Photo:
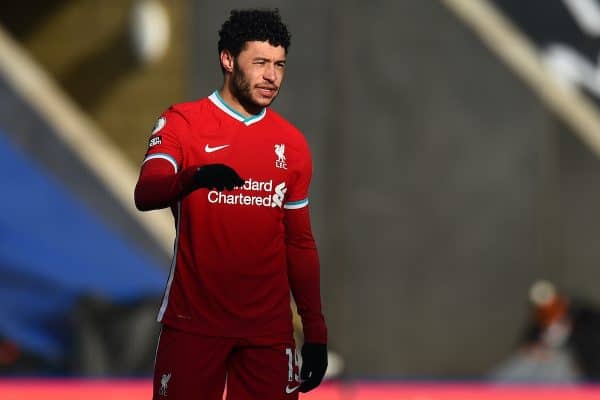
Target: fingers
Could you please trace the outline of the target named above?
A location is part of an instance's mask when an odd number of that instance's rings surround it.
[[[231,188],[237,187],[241,187],[245,184],[245,180],[240,177],[237,172],[233,169],[228,167],[228,169],[229,169],[227,178],[229,182]]]
[[[301,380],[305,381],[309,379],[310,377],[310,372],[305,363],[303,365],[300,372],[300,376]]]
[[[300,377],[302,381],[302,382],[299,388],[299,392],[305,393],[315,388],[314,382],[310,378],[310,374],[311,376],[309,369],[305,367],[305,365],[301,368]]]
[[[299,392],[305,393],[312,390],[318,386],[319,386],[323,379],[325,374],[325,369],[324,371],[322,367],[318,366],[304,364],[301,369],[300,373],[300,377],[302,382],[299,388]]]
[[[226,191],[231,191],[244,185],[242,184],[233,184],[229,183],[225,184],[221,183],[220,184],[216,184],[211,187],[208,188],[211,190],[221,191],[228,190]]]
[[[245,180],[241,178],[238,175],[236,181],[236,185],[237,187],[241,187],[245,184]]]
[[[235,170],[230,167],[223,165],[223,172],[222,181],[223,185],[221,189],[216,189],[220,191],[224,189],[230,191],[236,188],[236,187],[240,187],[244,185],[245,181],[239,176]]]
[[[226,186],[227,190],[232,190],[237,187],[238,188],[242,187],[245,183],[245,180],[240,177],[235,171],[235,170],[231,169],[231,174],[226,178],[228,178],[228,182]]]
[[[302,382],[302,383],[299,388],[299,391],[303,393],[309,392],[319,386],[321,382],[321,379],[315,379],[314,378],[307,380]]]
[[[228,166],[223,164],[209,164],[199,168],[197,172],[196,180],[199,186],[213,190],[221,191],[226,190],[230,191],[241,187],[245,184],[245,180],[240,177],[235,170]]]
[[[323,344],[306,342],[302,348],[302,356],[303,362],[300,374],[303,381],[299,388],[301,392],[305,393],[317,387],[321,382],[324,377],[327,366],[327,351],[326,344]]]
[[[234,171],[234,175],[229,177],[228,176],[227,182],[224,184],[224,188],[230,191],[241,187],[245,184],[245,180],[244,180],[238,176]]]

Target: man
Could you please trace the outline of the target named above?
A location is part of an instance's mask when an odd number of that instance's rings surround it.
[[[318,255],[311,231],[307,197],[312,171],[312,161],[306,141],[297,129],[268,107],[277,96],[283,79],[290,36],[276,9],[233,11],[219,32],[218,50],[224,78],[222,88],[202,100],[172,106],[159,119],[150,137],[149,146],[135,191],[136,205],[141,211],[171,207],[176,223],[175,253],[158,319],[163,324],[156,357],[154,380],[154,399],[221,399],[226,384],[228,399],[239,400],[298,399],[298,392],[307,392],[320,384],[327,366],[327,330],[321,310]],[[305,341],[301,351],[303,362],[299,375],[292,329],[290,289],[303,322]]]

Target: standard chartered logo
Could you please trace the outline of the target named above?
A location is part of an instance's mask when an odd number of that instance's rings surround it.
[[[239,205],[246,206],[259,206],[273,208],[277,207],[282,208],[285,195],[287,191],[286,183],[282,182],[273,187],[273,180],[265,181],[257,181],[249,178],[243,186],[239,188],[240,192],[235,194],[229,194],[226,192],[220,192],[213,190],[208,192],[208,203],[215,204]]]

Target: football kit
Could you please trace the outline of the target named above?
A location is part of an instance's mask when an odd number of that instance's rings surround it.
[[[308,210],[308,193],[312,172],[312,161],[308,146],[302,134],[273,110],[266,108],[256,115],[247,118],[238,113],[215,92],[207,98],[170,107],[158,120],[151,135],[135,193],[137,207],[144,210],[170,207],[175,218],[176,232],[174,255],[158,318],[164,327],[159,344],[155,373],[155,399],[175,385],[178,370],[193,368],[195,376],[187,385],[199,384],[198,371],[191,360],[177,362],[176,353],[186,354],[173,338],[180,334],[180,343],[194,341],[199,355],[220,342],[222,353],[214,360],[204,360],[206,382],[223,387],[225,376],[220,369],[227,371],[228,388],[246,387],[248,396],[290,399],[297,395],[297,368],[292,336],[290,289],[293,294],[303,321],[305,342],[327,343],[327,330],[321,310],[318,255],[312,235]],[[216,190],[209,185],[197,186],[199,171],[215,165],[229,167],[243,179],[233,190]],[[246,376],[241,372],[260,361],[278,364],[263,370],[275,388],[265,389],[269,382],[255,375],[252,384],[236,385],[232,378]],[[236,352],[245,354],[236,358],[227,358]]]

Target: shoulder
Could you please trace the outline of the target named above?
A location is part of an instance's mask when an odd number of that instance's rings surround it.
[[[171,105],[161,116],[173,129],[177,130],[180,137],[187,136],[192,132],[202,129],[210,129],[219,125],[219,121],[211,107],[211,102],[206,98],[198,100],[178,103]]]
[[[208,98],[204,98],[198,100],[186,102],[177,103],[172,105],[168,108],[167,113],[177,114],[187,121],[189,124],[193,120],[201,116],[207,112],[209,102]]]
[[[308,144],[304,135],[301,131],[290,122],[278,113],[272,109],[268,109],[270,119],[274,125],[279,130],[281,135],[286,139],[299,146],[308,148]]]

